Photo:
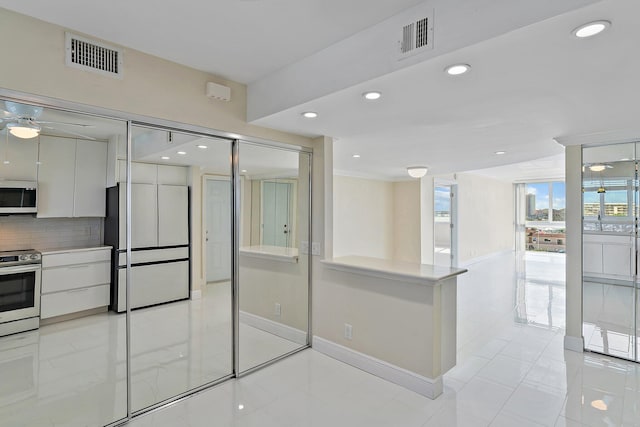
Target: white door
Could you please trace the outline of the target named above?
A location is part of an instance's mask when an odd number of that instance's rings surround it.
[[[264,181],[262,187],[262,244],[266,245],[284,247],[289,247],[292,228],[291,225],[291,207],[292,187],[291,183],[284,182]]]
[[[205,184],[204,214],[206,221],[205,239],[206,249],[206,276],[207,282],[230,280],[231,272],[231,181],[226,178],[205,177]]]

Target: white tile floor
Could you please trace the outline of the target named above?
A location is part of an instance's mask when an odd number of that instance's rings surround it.
[[[469,273],[459,284],[459,335],[468,339],[459,344],[459,363],[445,378],[445,392],[437,400],[431,400],[339,362],[310,349],[246,377],[230,381],[166,408],[140,417],[129,423],[131,427],[200,426],[422,426],[426,427],[473,426],[640,426],[640,365],[594,354],[569,352],[563,350],[564,290],[562,285],[563,257],[552,253],[545,264],[545,254],[528,255],[528,275],[521,274],[504,266],[517,264],[511,255],[469,266]]]
[[[514,256],[506,255],[469,266],[469,273],[459,281],[459,346],[458,365],[445,376],[445,392],[437,400],[431,400],[327,357],[313,350],[307,350],[243,378],[229,381],[165,408],[139,417],[127,424],[132,427],[172,426],[428,426],[640,426],[640,365],[602,356],[563,351],[564,293],[557,271],[562,270],[562,257],[550,256],[551,267],[543,262],[544,255],[535,254],[529,258],[527,275],[516,271]],[[114,372],[82,367],[110,356],[122,361],[123,348],[120,343],[108,346],[111,352],[106,355],[104,344],[119,335],[120,326],[109,322],[97,334],[90,331],[93,324],[87,318],[81,327],[85,334],[83,340],[71,340],[71,322],[41,329],[35,341],[24,338],[21,346],[7,344],[10,340],[0,341],[0,427],[30,426],[95,426],[119,409],[124,392],[121,385],[106,382],[109,374],[121,375],[122,367],[116,364]],[[159,380],[170,368],[172,355],[182,347],[178,344],[149,358]],[[194,343],[198,336],[217,336],[212,324],[191,322]],[[174,334],[155,320],[148,319],[146,334],[171,338]],[[34,370],[33,359],[28,363],[18,348],[39,349],[28,353],[37,357],[38,383],[30,383],[28,374]],[[214,377],[215,373],[198,368],[181,372]],[[187,380],[173,377],[167,373],[165,385]],[[219,345],[229,337],[221,332]],[[69,369],[76,369],[77,375],[68,375]],[[83,418],[77,414],[89,414],[94,418]]]

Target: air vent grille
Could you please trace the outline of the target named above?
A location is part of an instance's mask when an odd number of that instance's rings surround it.
[[[403,26],[400,40],[398,41],[399,47],[399,60],[420,53],[425,50],[433,48],[433,13],[430,13],[428,17],[423,15],[423,17]]]
[[[115,77],[120,77],[122,73],[122,54],[121,50],[107,45],[68,33],[66,35],[66,62],[68,66]]]
[[[403,31],[401,45],[401,52],[404,54],[409,52],[414,49],[413,39],[414,35],[414,25],[413,23],[403,27]]]
[[[420,20],[416,23],[417,30],[416,33],[416,48],[420,48],[428,44],[428,17]]]

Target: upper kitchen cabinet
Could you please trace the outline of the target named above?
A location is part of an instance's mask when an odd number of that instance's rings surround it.
[[[37,139],[20,139],[9,135],[0,145],[0,180],[31,181],[35,182],[37,179],[37,171],[38,149]]]
[[[105,217],[105,201],[107,154],[107,144],[103,142],[45,136],[41,136],[40,141],[40,149],[38,175],[38,217]]]

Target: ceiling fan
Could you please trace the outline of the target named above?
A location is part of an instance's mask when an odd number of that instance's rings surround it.
[[[95,140],[95,138],[72,131],[59,128],[58,126],[73,126],[83,128],[88,128],[93,126],[88,124],[46,121],[38,120],[43,112],[43,108],[38,106],[22,104],[10,101],[4,101],[5,109],[0,112],[1,127],[6,127],[7,131],[18,138],[29,139],[38,136],[43,128],[54,130],[67,134],[84,138],[84,139]],[[49,125],[56,125],[56,127],[48,126]]]

